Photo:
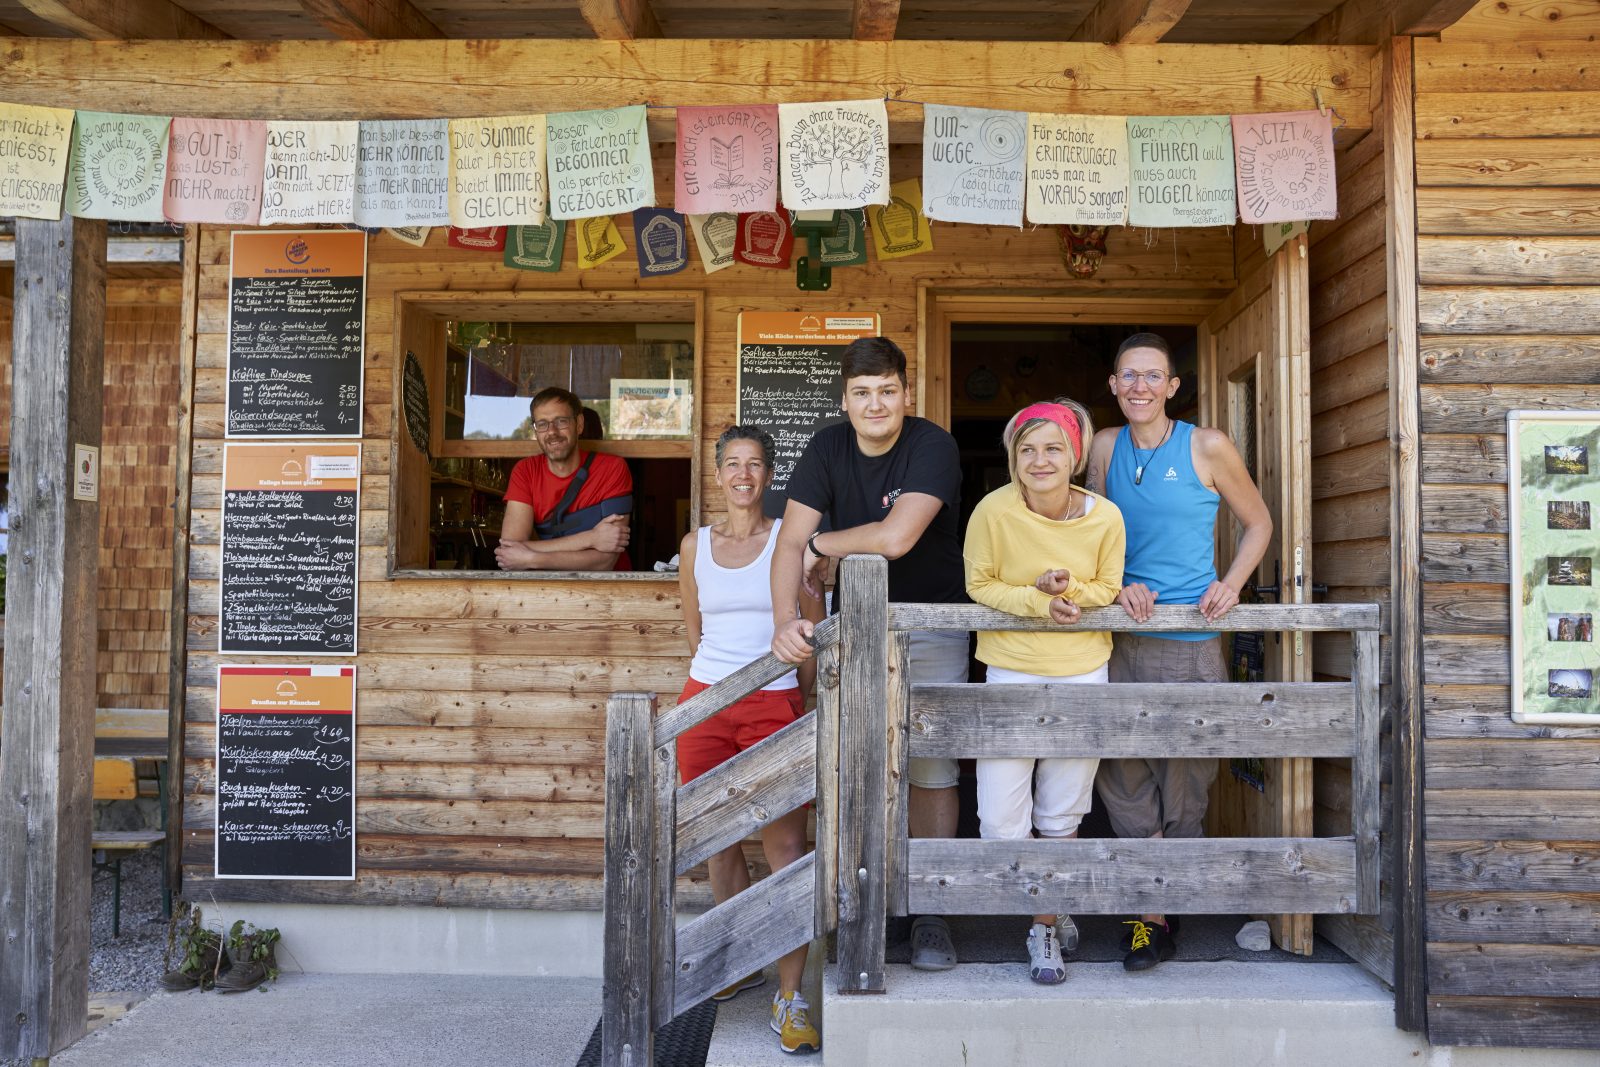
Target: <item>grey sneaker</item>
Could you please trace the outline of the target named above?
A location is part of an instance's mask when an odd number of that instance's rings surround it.
[[[1075,951],[1079,944],[1080,938],[1079,931],[1072,917],[1065,913],[1056,915],[1056,931],[1058,943],[1063,954]]]
[[[1034,922],[1028,936],[1028,946],[1030,961],[1030,976],[1035,983],[1050,985],[1062,983],[1067,976],[1060,952],[1056,927]]]

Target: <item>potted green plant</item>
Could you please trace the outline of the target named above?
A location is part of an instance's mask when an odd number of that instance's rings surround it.
[[[201,909],[190,908],[186,916],[180,916],[173,932],[182,929],[180,946],[181,958],[177,966],[164,974],[160,980],[161,988],[171,991],[183,991],[196,988],[208,989],[213,985],[218,974],[222,951],[222,933],[203,925]]]
[[[216,979],[216,987],[219,992],[228,993],[251,989],[277,977],[279,972],[276,957],[276,947],[282,938],[278,928],[258,928],[241,919],[235,921],[230,928],[224,942],[230,968]]]

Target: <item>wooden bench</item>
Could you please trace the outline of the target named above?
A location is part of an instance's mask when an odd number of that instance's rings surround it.
[[[128,854],[150,848],[166,848],[166,784],[168,715],[166,709],[104,709],[96,710],[94,779],[93,796],[95,800],[129,800],[154,795],[160,807],[160,828],[125,831],[95,831],[90,845],[97,858],[92,867],[109,872],[113,880],[113,937],[120,937],[121,862]],[[154,778],[139,778],[139,764],[154,765]],[[170,891],[163,890],[164,913],[170,915]]]

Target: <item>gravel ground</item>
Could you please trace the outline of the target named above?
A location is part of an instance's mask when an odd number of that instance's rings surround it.
[[[91,946],[89,988],[91,996],[112,993],[147,993],[158,989],[158,980],[165,970],[164,957],[167,941],[167,922],[162,913],[162,856],[158,849],[146,849],[125,857],[122,864],[121,935],[112,938],[113,892],[112,875],[105,871],[95,871],[91,908]],[[0,1060],[0,1067],[28,1067],[29,1060]]]
[[[112,938],[113,892],[111,873],[96,871],[91,908],[91,950],[89,984],[90,994],[144,992],[154,991],[164,970],[168,923],[162,912],[162,855],[158,849],[146,849],[130,855],[122,861],[121,934]]]

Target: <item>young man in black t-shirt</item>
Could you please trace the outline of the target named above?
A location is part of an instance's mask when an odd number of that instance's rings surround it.
[[[966,602],[958,513],[961,477],[958,447],[950,433],[924,419],[906,416],[906,359],[891,340],[876,336],[855,341],[843,353],[844,409],[849,421],[816,432],[796,466],[786,489],[788,500],[771,568],[775,631],[772,650],[780,659],[797,664],[811,657],[812,624],[797,615],[800,585],[817,590],[828,559],[866,552],[888,557],[888,599],[893,602]],[[911,837],[954,838],[957,824],[957,765],[954,759],[913,759],[909,761],[910,798],[908,820]],[[968,643],[966,631],[924,631],[910,635],[910,677],[919,684],[967,681]],[[957,962],[947,926],[941,917],[923,916],[912,927],[912,965],[927,970],[946,970]],[[817,533],[824,515],[831,529]]]

